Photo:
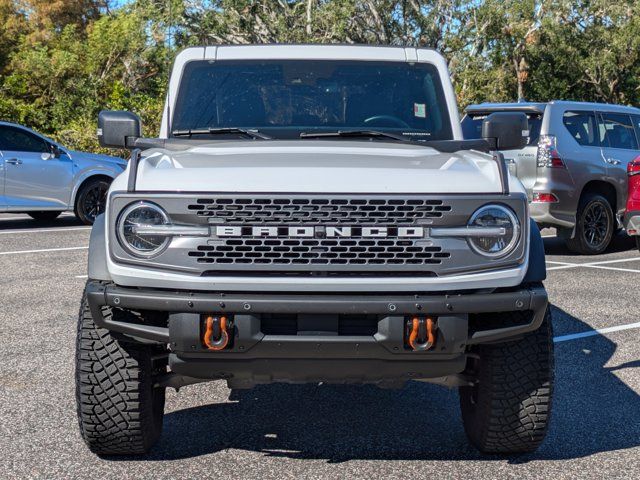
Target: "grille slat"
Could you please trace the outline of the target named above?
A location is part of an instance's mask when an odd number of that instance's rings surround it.
[[[443,200],[399,199],[285,199],[209,198],[200,198],[186,206],[188,210],[201,217],[218,218],[224,223],[261,225],[262,224],[324,224],[329,225],[362,224],[376,225],[387,224],[401,225],[412,224],[421,219],[437,219],[451,211],[451,206],[444,204]]]
[[[274,246],[274,240],[258,239],[249,239],[245,240],[226,240],[220,246],[201,245],[194,251],[189,252],[189,256],[194,257],[198,263],[211,264],[247,263],[247,259],[253,263],[267,264],[326,265],[334,263],[344,265],[388,264],[399,265],[439,265],[444,260],[450,257],[450,253],[442,251],[441,247],[425,246],[404,246],[407,240],[370,240],[358,242],[353,240],[318,239],[314,240],[288,239],[283,242],[275,241],[279,246]]]

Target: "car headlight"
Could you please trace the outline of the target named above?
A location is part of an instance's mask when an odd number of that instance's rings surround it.
[[[123,248],[133,255],[139,257],[148,258],[153,257],[159,254],[167,247],[171,240],[171,237],[164,235],[155,235],[149,232],[145,232],[145,227],[168,225],[170,221],[166,212],[157,205],[149,202],[140,201],[131,204],[121,213],[118,222],[118,239]]]
[[[517,217],[510,208],[500,205],[490,204],[479,208],[472,216],[468,223],[468,227],[477,228],[478,234],[473,236],[468,239],[470,245],[474,251],[486,257],[497,258],[505,256],[512,252],[515,248],[518,242],[520,235],[520,225]],[[482,234],[482,230],[486,230],[488,234]]]

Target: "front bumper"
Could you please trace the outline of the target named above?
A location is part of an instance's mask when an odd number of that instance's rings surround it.
[[[286,294],[227,294],[128,288],[100,282],[89,282],[87,289],[88,302],[97,325],[139,341],[165,343],[170,345],[169,365],[174,373],[191,377],[211,379],[227,379],[234,388],[248,387],[257,383],[288,382],[381,383],[440,377],[459,373],[465,370],[467,346],[506,341],[538,328],[543,321],[548,302],[544,287],[535,286],[499,292],[425,295],[361,294],[302,295]],[[280,316],[312,316],[316,322],[324,315],[366,315],[375,317],[375,332],[365,335],[334,332],[299,332],[292,334],[271,334],[263,332],[266,319]],[[202,314],[232,316],[235,324],[231,348],[210,352],[202,342]],[[413,351],[405,346],[405,323],[411,316],[431,316],[437,319],[435,347],[424,351]],[[167,327],[116,320],[115,316],[105,314],[105,306],[139,312],[152,311],[168,313]],[[492,321],[508,312],[520,312],[501,323]],[[513,317],[523,320],[509,323]]]

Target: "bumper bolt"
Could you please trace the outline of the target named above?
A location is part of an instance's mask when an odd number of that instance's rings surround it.
[[[119,305],[120,303],[120,299],[119,297],[115,297],[114,300],[113,299],[115,305]]]
[[[192,301],[188,301],[188,306],[191,308],[193,308],[194,305]]]
[[[521,300],[517,300],[515,304],[517,308],[523,308],[524,304],[525,303]]]
[[[243,306],[243,309],[248,311],[249,310],[251,309],[251,305],[249,303],[245,303]]]
[[[388,307],[389,311],[393,312],[396,311],[397,307],[395,304],[389,304]]]

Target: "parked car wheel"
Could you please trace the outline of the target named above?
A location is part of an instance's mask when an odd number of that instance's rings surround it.
[[[110,182],[102,178],[87,181],[81,188],[77,196],[75,208],[75,215],[84,223],[90,225],[95,221],[95,218],[105,210],[107,193],[110,185]]]
[[[635,239],[637,249],[640,251],[640,236],[636,236]]]
[[[37,221],[46,222],[55,220],[62,212],[60,211],[39,211],[35,212],[28,212],[28,215]]]
[[[546,311],[544,322],[540,328],[515,341],[493,345],[482,345],[477,348],[478,359],[473,367],[477,383],[473,386],[459,388],[460,402],[464,427],[470,442],[483,453],[500,454],[524,453],[534,451],[544,441],[550,418],[554,375],[553,346],[550,309]],[[518,316],[523,312],[513,312],[508,315]]]
[[[79,313],[76,352],[76,389],[77,411],[80,429],[83,439],[91,451],[99,455],[121,455],[144,454],[156,443],[162,431],[165,400],[165,387],[154,387],[154,373],[161,373],[166,364],[155,365],[154,358],[161,356],[163,348],[129,343],[113,337],[110,332],[97,326],[93,319],[85,292]]]
[[[609,201],[602,195],[595,193],[586,193],[581,200],[577,214],[577,219],[576,230],[574,238],[567,239],[566,244],[569,249],[575,253],[589,255],[594,255],[602,253],[607,249],[613,237],[614,232],[616,228],[613,211]]]

